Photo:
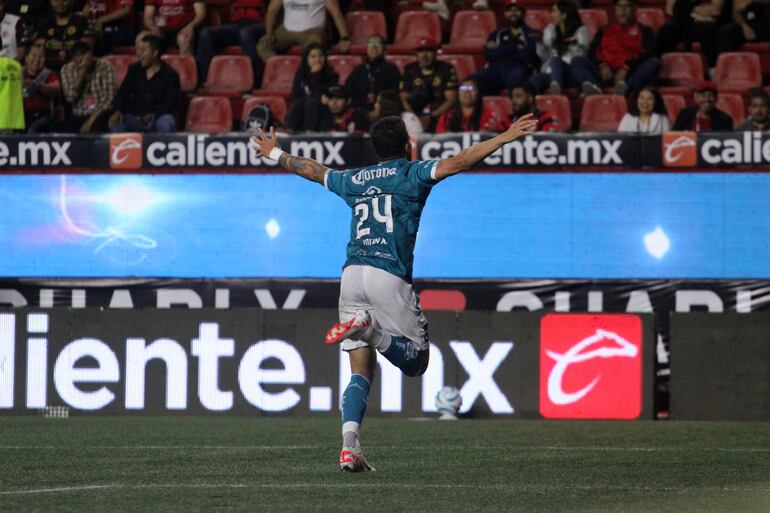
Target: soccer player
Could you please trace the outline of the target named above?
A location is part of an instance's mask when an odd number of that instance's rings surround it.
[[[356,472],[374,470],[365,458],[359,438],[359,431],[367,405],[369,390],[375,375],[377,351],[408,376],[415,377],[424,374],[429,362],[429,346],[427,324],[412,286],[413,252],[422,211],[432,187],[445,178],[469,169],[505,144],[534,130],[538,121],[529,114],[518,119],[503,133],[474,145],[447,159],[424,161],[410,161],[411,143],[404,123],[400,117],[386,117],[376,121],[370,130],[371,142],[379,161],[376,165],[342,171],[331,170],[313,159],[294,156],[280,150],[274,128],[270,129],[269,138],[261,129],[250,143],[259,154],[279,162],[282,167],[305,178],[319,183],[342,198],[352,208],[351,234],[347,249],[347,258],[342,275],[339,303],[339,321],[328,330],[325,340],[327,344],[342,343],[342,349],[349,353],[352,377],[342,396],[342,450],[339,459],[341,470]]]

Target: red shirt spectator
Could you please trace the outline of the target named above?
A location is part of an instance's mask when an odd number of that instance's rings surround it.
[[[647,52],[643,44],[643,37],[645,32],[640,24],[635,21],[626,25],[622,25],[616,21],[601,30],[596,39],[600,42],[595,54],[598,61],[607,63],[613,69],[618,69],[630,62],[635,60]]]
[[[514,87],[511,92],[511,100],[513,113],[510,117],[510,121],[509,125],[514,123],[522,116],[532,113],[538,122],[535,130],[541,132],[546,132],[559,131],[559,124],[558,120],[552,113],[538,109],[535,100],[534,88],[530,84],[526,83]]]
[[[560,128],[558,120],[553,113],[535,108],[536,109],[531,112],[538,121],[535,131],[540,132],[556,132],[560,131]],[[515,114],[510,116],[509,122],[509,126],[516,122],[520,116]]]
[[[146,6],[156,6],[155,19],[155,25],[160,28],[180,29],[192,21],[195,15],[192,0],[147,0]]]
[[[53,123],[53,99],[61,94],[61,84],[58,76],[51,70],[45,67],[44,52],[40,46],[33,46],[26,55],[23,71],[24,86],[23,91],[23,100],[26,125],[28,133],[38,133],[48,131]]]
[[[478,128],[476,128],[470,123],[474,112],[463,113],[460,120],[460,130],[454,130],[450,129],[450,122],[457,109],[453,109],[445,113],[440,117],[435,130],[436,133],[461,132],[478,132],[476,131],[500,132],[505,129],[504,123],[495,112],[487,108],[483,108],[479,119]]]
[[[133,0],[92,0],[86,3],[88,16],[95,22],[107,14],[115,12],[125,7],[133,8],[134,4]]]
[[[246,20],[254,22],[260,22],[264,21],[265,4],[264,0],[233,0],[231,4],[229,22],[237,22],[242,20]]]

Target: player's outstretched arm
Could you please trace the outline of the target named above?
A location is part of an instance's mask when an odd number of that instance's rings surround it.
[[[512,141],[520,136],[532,133],[537,125],[537,120],[533,118],[533,114],[528,114],[521,117],[504,132],[491,139],[480,142],[465,149],[453,157],[440,160],[436,170],[436,176],[439,180],[471,168],[505,144]]]
[[[309,180],[324,184],[324,177],[328,169],[327,167],[312,159],[294,156],[280,150],[274,127],[270,127],[270,137],[265,134],[263,130],[259,129],[258,134],[252,137],[250,141],[251,147],[255,149],[259,155],[278,161],[282,167],[292,172]]]

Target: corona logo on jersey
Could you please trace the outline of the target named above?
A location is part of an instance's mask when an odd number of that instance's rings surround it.
[[[548,314],[541,319],[540,362],[540,414],[546,418],[633,419],[640,417],[642,405],[642,328],[641,319],[634,315]]]
[[[125,134],[115,134],[110,136],[110,146],[109,161],[111,169],[138,169],[142,167],[142,134],[127,133]]]
[[[697,164],[696,134],[693,132],[667,132],[663,134],[662,142],[663,164],[666,167],[691,167]]]

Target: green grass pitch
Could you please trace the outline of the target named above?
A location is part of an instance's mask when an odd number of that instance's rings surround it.
[[[136,417],[78,417],[66,419],[0,417],[0,512],[110,511],[163,512],[217,511],[318,512],[495,512],[770,512],[770,423],[588,422],[469,420],[446,422],[371,417],[365,421],[362,439],[369,459],[378,471],[365,474],[340,473],[337,462],[340,447],[339,419],[328,417],[268,418]]]

